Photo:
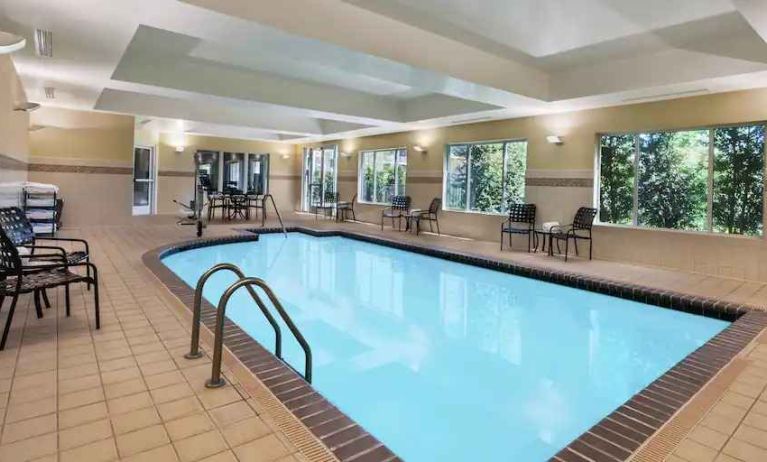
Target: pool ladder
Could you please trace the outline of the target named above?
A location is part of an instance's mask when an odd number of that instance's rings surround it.
[[[256,277],[246,277],[240,268],[235,265],[227,263],[214,265],[199,278],[195,289],[190,353],[185,354],[186,359],[196,359],[202,357],[199,347],[199,342],[202,302],[202,295],[205,283],[214,274],[223,270],[231,271],[238,277],[237,281],[228,287],[220,298],[216,311],[216,324],[214,334],[214,347],[211,377],[206,383],[207,388],[217,388],[222,386],[226,383],[221,374],[221,367],[223,351],[223,339],[226,307],[232,295],[241,287],[245,287],[275,332],[275,356],[290,368],[295,370],[289,363],[282,358],[282,339],[281,330],[275,318],[252,286],[260,287],[274,306],[279,315],[300,345],[305,355],[305,365],[303,377],[310,384],[312,380],[312,354],[308,343],[294,323],[272,290],[264,280]]]

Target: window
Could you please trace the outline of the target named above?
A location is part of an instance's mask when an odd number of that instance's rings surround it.
[[[599,218],[600,222],[672,229],[719,232],[733,234],[762,235],[762,223],[764,163],[764,124],[692,130],[630,134],[611,134],[600,136],[600,152]]]
[[[444,189],[445,205],[448,210],[490,213],[504,213],[510,204],[524,201],[527,142],[523,140],[457,144],[447,145],[444,181]]]
[[[407,149],[402,148],[371,151],[364,151],[360,152],[359,175],[359,196],[361,202],[380,204],[390,204],[392,196],[405,194],[407,170]]]

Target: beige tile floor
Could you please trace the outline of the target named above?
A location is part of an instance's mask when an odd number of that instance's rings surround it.
[[[63,292],[50,293],[54,307],[39,321],[26,297],[16,315],[8,348],[0,354],[0,462],[32,460],[49,461],[237,461],[305,460],[232,373],[226,376],[234,385],[211,391],[202,385],[210,369],[208,360],[183,360],[189,342],[188,321],[178,313],[178,303],[141,263],[142,253],[163,244],[193,238],[193,228],[173,226],[165,219],[152,219],[121,227],[93,227],[69,230],[64,233],[89,239],[102,280],[102,330],[93,331],[92,295],[81,287],[73,291],[73,313],[69,319],[63,315]],[[767,341],[762,338],[745,357],[748,365],[668,460],[697,462],[707,460],[767,461]],[[566,265],[569,270],[693,293],[764,305],[765,284],[605,262],[573,261]],[[496,243],[470,241],[429,235],[416,236],[384,231],[385,236],[411,240],[427,245],[516,260],[542,266],[561,267],[566,264],[559,259],[522,252],[499,252]],[[290,219],[319,227],[335,227],[334,223],[294,216]],[[344,228],[380,235],[378,227],[345,223]],[[210,226],[205,236],[231,234],[231,225]]]

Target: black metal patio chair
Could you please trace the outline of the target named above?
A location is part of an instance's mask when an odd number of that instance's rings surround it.
[[[534,233],[536,218],[536,204],[510,204],[508,217],[501,225],[501,236],[500,249],[503,250],[504,240],[504,234],[508,234],[509,247],[512,247],[512,234],[527,235],[528,239],[528,252],[531,252],[534,237]]]
[[[86,282],[93,285],[95,308],[95,318],[96,328],[100,330],[100,313],[98,283],[98,272],[96,266],[90,262],[68,263],[64,255],[52,253],[37,255],[51,259],[33,264],[25,264],[20,255],[16,246],[4,230],[0,226],[0,311],[6,297],[12,297],[0,345],[0,350],[4,349],[6,344],[19,296],[26,293],[38,293],[46,289],[64,286],[66,315],[70,317],[70,284]],[[69,270],[74,267],[85,267],[89,270],[87,275],[78,274]],[[38,318],[42,317],[40,306],[36,303],[36,309]],[[25,258],[25,261],[35,260],[35,257]]]
[[[333,213],[336,208],[339,198],[339,193],[332,191],[326,191],[324,194],[321,202],[315,206],[315,219],[317,219],[317,214],[322,213],[325,218],[332,217]]]
[[[388,218],[392,219],[392,228],[394,228],[394,220],[397,219],[397,229],[401,231],[401,222],[404,217],[406,219],[410,209],[411,201],[410,196],[393,196],[392,199],[391,206],[384,209],[381,213],[381,230],[383,230],[384,224],[384,220]]]
[[[558,253],[561,253],[559,242],[565,240],[565,261],[568,261],[569,245],[569,241],[573,240],[575,246],[576,256],[578,255],[578,240],[589,240],[589,260],[592,260],[593,248],[592,229],[594,219],[597,213],[597,208],[580,207],[576,213],[572,224],[562,227],[556,232],[551,235],[552,239],[556,240]]]
[[[227,199],[225,195],[219,192],[215,191],[208,191],[207,195],[208,199],[208,221],[215,219],[216,210],[221,210],[221,217],[222,219],[226,216],[227,212]]]
[[[436,225],[438,235],[441,235],[438,218],[438,214],[441,207],[442,200],[439,198],[433,198],[427,210],[419,210],[415,215],[411,210],[410,218],[412,223],[409,226],[415,226],[416,234],[419,235],[421,222],[425,221],[429,222],[430,232],[434,231],[433,223],[437,224]]]
[[[356,217],[354,209],[354,205],[357,199],[357,194],[355,194],[350,202],[344,201],[338,201],[336,208],[336,216],[337,220],[342,221],[346,221],[350,212],[352,220],[356,221]]]
[[[51,253],[57,261],[63,256],[68,264],[74,264],[90,261],[89,243],[83,239],[56,237],[39,237],[35,235],[33,228],[23,211],[16,207],[0,208],[0,226],[14,245],[18,248],[25,249],[25,254],[21,256],[27,260],[27,265],[32,266],[42,264],[46,259],[50,261],[51,257],[46,257],[39,254],[35,255],[36,250]],[[61,246],[39,245],[38,241],[63,242],[70,242],[82,245],[82,250],[67,252]],[[46,306],[51,307],[45,290],[41,290],[39,294],[35,294],[35,302],[39,303],[38,295],[41,295]],[[86,275],[90,275],[88,267]]]

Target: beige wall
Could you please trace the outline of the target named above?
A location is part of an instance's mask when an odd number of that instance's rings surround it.
[[[238,152],[262,154],[270,153],[270,191],[281,210],[292,210],[298,207],[300,183],[298,174],[301,157],[294,155],[294,146],[282,143],[243,140],[204,136],[186,135],[182,137],[172,134],[163,134],[159,136],[158,157],[159,176],[158,181],[158,213],[177,213],[178,207],[171,201],[175,199],[186,203],[194,197],[194,156],[198,150],[208,150],[226,152]],[[186,148],[180,153],[175,151],[177,145],[182,145]],[[286,159],[281,158],[283,154],[287,155]]]
[[[407,193],[412,196],[414,207],[426,207],[432,197],[440,197],[442,192],[442,173],[445,145],[456,142],[521,138],[528,141],[527,200],[538,205],[538,222],[555,220],[564,223],[571,221],[577,206],[593,204],[594,193],[593,180],[597,137],[598,133],[681,128],[767,120],[767,89],[762,89],[548,115],[334,141],[342,151],[353,155],[339,160],[339,193],[347,200],[356,192],[358,151],[406,146],[409,150]],[[767,281],[767,248],[764,239],[601,226],[596,231],[595,254],[597,258],[641,263]],[[476,238],[497,240],[501,217],[489,215],[441,212],[442,232]],[[379,221],[381,206],[363,205],[358,206],[358,218],[375,222]],[[546,135],[559,134],[564,140],[563,146],[546,143]],[[422,154],[411,149],[417,144],[428,147],[428,153]]]
[[[32,123],[46,127],[30,133],[30,155],[29,180],[59,185],[64,204],[63,221],[64,226],[77,226],[93,224],[118,224],[130,221],[132,209],[132,158],[133,152],[134,118],[130,116],[46,107],[32,113]]]
[[[0,55],[0,182],[26,180],[26,163],[28,159],[29,148],[28,141],[29,114],[25,112],[13,110],[15,103],[27,101],[13,63],[9,55]]]

